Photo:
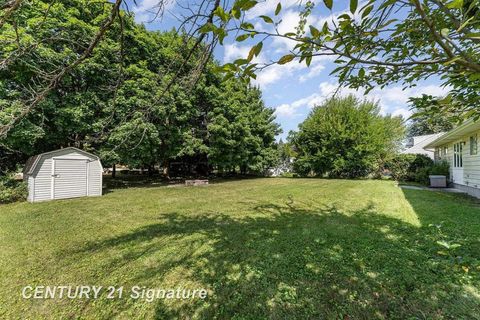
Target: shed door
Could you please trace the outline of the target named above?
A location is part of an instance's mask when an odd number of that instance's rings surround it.
[[[53,159],[53,172],[52,179],[53,199],[60,199],[78,197],[87,196],[87,160],[79,159]]]

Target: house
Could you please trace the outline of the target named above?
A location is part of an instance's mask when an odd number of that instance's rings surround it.
[[[428,144],[435,140],[445,133],[438,133],[436,134],[424,135],[420,136],[416,136],[408,138],[405,144],[405,149],[400,153],[407,154],[424,154],[434,160],[434,150],[425,148]]]
[[[56,150],[40,154],[29,158],[23,171],[24,180],[28,182],[28,201],[32,202],[88,196],[98,196],[102,195],[102,177],[103,169],[98,157],[92,154],[73,147],[69,147],[62,149]]]
[[[480,134],[480,121],[468,120],[459,126],[439,137],[425,146],[426,149],[435,149],[435,161],[448,161],[450,168],[450,181],[455,188],[462,190],[473,196],[480,197],[480,155],[478,152],[478,137]]]

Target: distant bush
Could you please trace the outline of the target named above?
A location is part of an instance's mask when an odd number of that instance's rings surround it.
[[[425,183],[425,175],[428,181],[428,174],[429,170],[434,164],[433,160],[428,157],[424,155],[416,154],[399,154],[385,164],[386,169],[389,170],[393,179],[399,181],[414,181],[422,183]]]
[[[430,175],[443,175],[447,177],[448,180],[449,176],[449,165],[447,161],[442,161],[434,164],[431,168]]]
[[[7,203],[26,200],[28,193],[27,184],[22,181],[16,180],[13,173],[9,173],[0,177],[0,203]]]
[[[399,181],[412,181],[427,185],[429,184],[429,175],[443,175],[449,178],[449,164],[445,161],[435,163],[428,157],[423,155],[407,154],[398,155],[387,163],[386,167],[390,172],[393,179]]]

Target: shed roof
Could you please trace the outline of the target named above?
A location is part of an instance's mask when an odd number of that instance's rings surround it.
[[[79,152],[96,159],[100,160],[98,156],[95,155],[80,149],[73,147],[67,147],[65,148],[59,149],[43,153],[33,156],[28,159],[24,168],[23,171],[24,174],[32,174],[39,162],[39,161],[43,156],[63,151],[70,150]]]

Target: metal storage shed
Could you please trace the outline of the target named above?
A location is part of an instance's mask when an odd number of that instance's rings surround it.
[[[28,201],[32,202],[88,196],[102,196],[102,177],[103,169],[98,157],[82,150],[72,147],[65,148],[40,154],[29,158],[24,169],[24,180],[28,182]]]

